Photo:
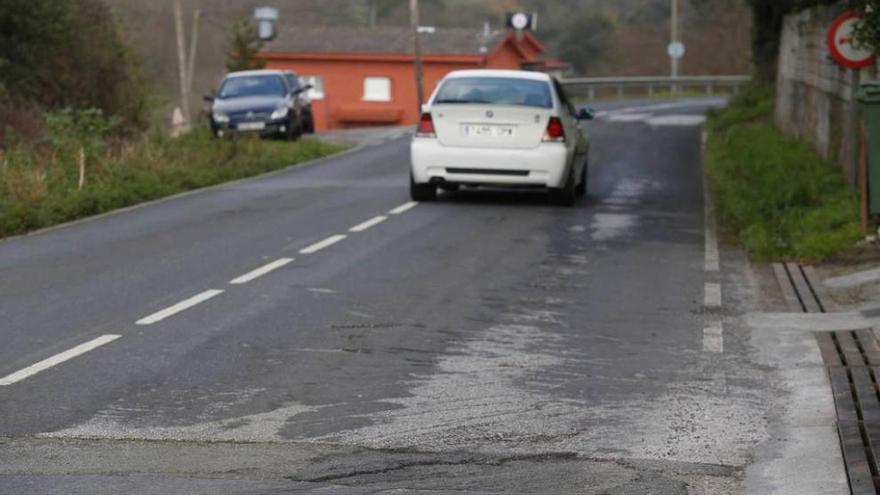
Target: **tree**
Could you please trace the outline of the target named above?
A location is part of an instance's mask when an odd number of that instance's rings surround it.
[[[783,22],[785,15],[800,10],[820,5],[830,5],[840,3],[840,0],[747,0],[753,11],[754,26],[753,31],[753,55],[758,78],[767,81],[771,81],[775,79],[777,61]],[[849,0],[848,4],[852,7],[867,1],[876,3],[877,0]]]
[[[868,48],[875,53],[880,53],[880,0],[857,0],[854,6],[864,11],[865,13],[864,21],[859,24],[856,29],[855,38],[859,44]]]
[[[257,55],[264,45],[263,41],[259,37],[256,27],[248,16],[241,16],[233,25],[228,40],[227,59],[225,64],[228,71],[232,72],[236,71],[260,69],[264,68],[266,64],[265,60],[258,58]]]
[[[606,52],[609,46],[608,40],[615,27],[612,21],[604,14],[587,14],[575,18],[566,28],[559,41],[558,52],[562,59],[572,64],[578,72],[583,73],[598,59]]]
[[[110,8],[100,0],[3,0],[0,4],[0,86],[4,87],[8,97],[35,102],[50,108],[74,107],[84,109],[99,108],[105,115],[120,117],[125,124],[140,125],[144,124],[146,94],[139,70],[139,65]]]

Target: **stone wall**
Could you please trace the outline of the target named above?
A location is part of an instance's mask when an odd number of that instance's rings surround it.
[[[822,156],[837,161],[849,177],[855,160],[853,156],[853,138],[858,134],[850,114],[850,103],[853,97],[852,71],[839,66],[832,59],[827,46],[828,29],[839,14],[845,10],[845,1],[835,6],[818,7],[787,16],[784,23],[780,52],[775,117],[778,126],[787,134],[804,139],[812,143]],[[861,82],[875,78],[877,70],[862,70]]]

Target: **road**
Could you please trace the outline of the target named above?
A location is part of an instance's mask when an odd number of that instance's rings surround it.
[[[720,322],[757,304],[743,254],[722,252],[720,272],[713,273],[712,225],[705,221],[700,147],[702,114],[717,100],[683,100],[669,103],[625,102],[602,105],[599,119],[588,126],[593,143],[588,197],[573,208],[549,207],[543,194],[464,190],[433,203],[411,204],[407,197],[407,139],[376,144],[314,164],[184,196],[0,244],[0,493],[228,493],[232,494],[505,493],[652,494],[745,493],[749,467],[769,439],[781,390],[771,385],[778,372],[755,359],[747,330]]]

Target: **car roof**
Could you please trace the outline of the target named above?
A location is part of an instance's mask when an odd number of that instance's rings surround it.
[[[478,69],[474,70],[463,70],[450,72],[445,79],[460,78],[484,77],[507,78],[512,78],[550,82],[551,78],[548,74],[532,71],[510,70],[484,69]]]
[[[264,70],[257,70],[239,71],[230,73],[225,76],[227,78],[243,77],[252,76],[269,75],[273,75],[284,76],[284,71],[263,69]]]

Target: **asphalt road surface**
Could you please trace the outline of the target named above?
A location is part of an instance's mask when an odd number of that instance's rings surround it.
[[[701,165],[701,117],[718,100],[683,100],[671,102],[625,102],[601,106],[598,120],[587,125],[593,143],[588,197],[573,208],[551,207],[541,192],[464,190],[433,203],[408,203],[408,139],[376,144],[311,165],[184,196],[0,244],[0,493],[81,494],[152,493],[214,494],[532,493],[627,494],[745,493],[749,467],[770,437],[775,407],[774,371],[753,359],[746,330],[720,325],[725,315],[747,310],[754,298],[741,255],[723,253],[717,274],[711,222],[706,222]]]

